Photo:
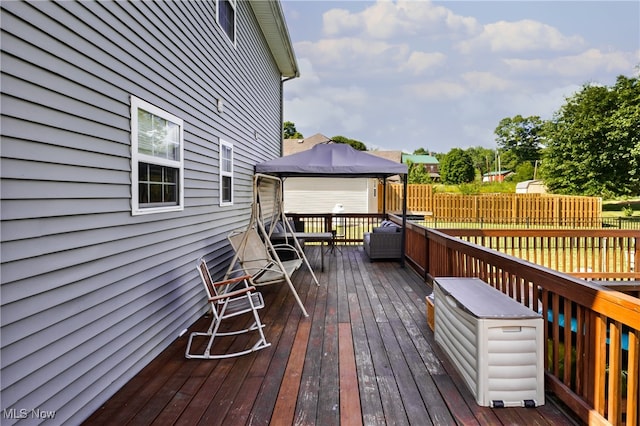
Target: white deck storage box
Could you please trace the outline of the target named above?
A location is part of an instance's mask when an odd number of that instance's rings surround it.
[[[544,405],[543,320],[541,315],[531,310],[477,278],[437,278],[434,283],[435,305],[435,339],[451,359],[476,399],[480,406],[504,407],[524,406],[531,407]]]

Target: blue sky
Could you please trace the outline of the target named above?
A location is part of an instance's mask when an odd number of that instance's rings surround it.
[[[585,84],[613,85],[618,75],[637,76],[640,64],[640,1],[362,1],[319,1],[281,0],[301,74],[300,78],[285,82],[284,121],[293,121],[304,136],[321,133],[329,137],[339,135],[362,141],[371,149],[415,151],[418,147],[444,154],[453,148],[496,147],[494,130],[502,118],[520,115],[550,119],[569,97]]]

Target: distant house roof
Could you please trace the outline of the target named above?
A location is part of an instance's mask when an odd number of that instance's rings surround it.
[[[402,161],[402,152],[400,151],[389,151],[375,150],[373,151],[365,151],[369,154],[386,159],[392,161],[399,163],[403,162]]]
[[[279,1],[251,0],[249,3],[254,13],[275,61],[282,76],[287,77],[299,77],[299,69],[282,9]]]
[[[283,156],[291,155],[308,150],[320,143],[327,143],[331,139],[319,133],[314,135],[306,138],[298,139],[284,139],[283,144]]]
[[[500,171],[494,171],[483,174],[483,176],[489,177],[490,176],[509,175],[507,174],[513,173],[512,171],[508,170],[502,170]]]
[[[429,155],[418,155],[406,154],[402,154],[402,162],[405,163],[409,161],[415,164],[431,164],[435,165],[440,164],[436,157]]]

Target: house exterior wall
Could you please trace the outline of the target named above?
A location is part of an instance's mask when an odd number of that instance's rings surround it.
[[[77,424],[87,417],[206,311],[205,297],[194,266],[197,259],[205,255],[214,276],[223,274],[232,255],[225,236],[233,229],[246,226],[251,207],[253,164],[279,156],[281,141],[281,75],[248,2],[238,2],[235,47],[216,23],[216,2],[6,2],[1,2],[2,93],[1,341],[2,424],[13,424],[21,410],[54,410],[56,423]],[[133,216],[131,212],[131,156],[130,97],[134,95],[184,120],[184,211]],[[234,144],[234,205],[219,207],[218,139]],[[217,99],[223,99],[224,111],[217,111]]]
[[[343,205],[345,213],[368,213],[370,207],[377,211],[377,204],[369,205],[369,201],[368,178],[310,178],[286,178],[284,184],[284,210],[289,213],[331,213],[335,205],[339,203]]]
[[[379,179],[375,178],[368,178],[367,181],[367,194],[368,200],[367,213],[379,213],[378,208],[379,201],[377,200],[383,195],[378,193],[378,185]]]

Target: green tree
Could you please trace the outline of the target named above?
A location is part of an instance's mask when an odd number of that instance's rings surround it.
[[[440,163],[440,172],[443,183],[448,184],[459,184],[471,182],[475,179],[475,171],[471,157],[463,150],[459,148],[454,148],[446,154]]]
[[[335,142],[348,144],[354,148],[354,149],[362,151],[366,151],[367,149],[366,145],[362,142],[342,136],[335,136],[330,139]]]
[[[503,163],[502,169],[515,170],[518,165],[524,162],[529,162],[533,165],[537,159],[539,161],[541,155],[542,131],[544,127],[544,121],[537,116],[524,117],[517,115],[515,117],[502,119],[494,131],[498,146],[503,153],[509,153],[511,161]]]
[[[301,133],[297,131],[297,130],[294,123],[290,121],[285,121],[283,124],[283,139],[303,139],[304,137]]]
[[[430,184],[434,182],[431,177],[422,164],[417,164],[407,160],[408,174],[408,183],[413,184]]]
[[[520,182],[533,179],[534,171],[534,166],[529,162],[524,162],[519,165],[515,168],[515,172],[513,175],[509,175],[506,179],[507,181]]]
[[[501,152],[499,150],[497,161],[498,159],[498,164],[494,166],[500,166],[501,171],[507,170],[511,171],[515,171],[522,162],[518,160],[516,156],[513,151],[509,151]],[[532,165],[533,163],[528,162]]]
[[[608,197],[620,195],[640,195],[640,85],[638,79],[619,76],[613,87],[585,85],[567,101],[547,124],[545,131],[547,146],[544,152],[540,171],[549,190],[557,193],[587,195]]]
[[[473,165],[480,173],[482,175],[492,170],[494,170],[495,152],[494,150],[479,146],[477,147],[471,147],[466,150],[467,154],[471,157]]]

